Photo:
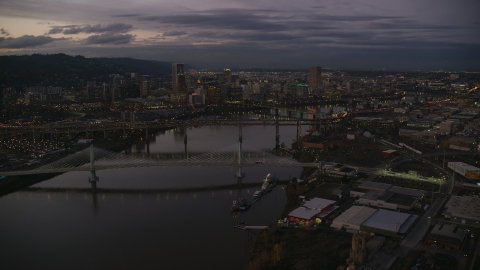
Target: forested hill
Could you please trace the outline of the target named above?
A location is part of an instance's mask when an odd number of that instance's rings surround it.
[[[144,60],[129,58],[106,58],[102,57],[100,58],[90,58],[93,60],[99,61],[107,64],[111,64],[120,66],[127,67],[131,70],[133,70],[142,74],[148,74],[165,76],[166,75],[171,75],[172,69],[172,62],[164,62],[152,60]]]
[[[71,56],[64,54],[51,54],[47,55],[33,54],[34,55],[10,56],[0,56],[0,87],[22,87],[38,85],[49,86],[75,87],[80,85],[84,85],[86,81],[96,80],[97,82],[110,81],[109,74],[124,74],[130,72],[146,73],[157,76],[167,76],[171,74],[171,63],[165,62],[133,59],[131,58],[86,58],[82,56]]]

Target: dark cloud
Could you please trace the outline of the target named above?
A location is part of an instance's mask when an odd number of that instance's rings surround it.
[[[119,45],[123,44],[127,44],[134,40],[134,36],[129,34],[113,34],[105,33],[107,34],[94,35],[90,36],[84,40],[85,45],[106,44]]]
[[[174,31],[170,31],[164,32],[162,36],[164,37],[173,36],[182,36],[187,34],[188,33],[184,31],[180,31],[172,30]]]
[[[317,6],[313,6],[310,8],[317,9],[326,9],[328,8],[324,5],[319,5]]]
[[[260,10],[252,11],[248,10],[226,9],[219,10],[212,10],[206,11],[160,16],[155,16],[139,17],[138,20],[145,21],[157,22],[165,24],[187,26],[201,28],[232,29],[239,30],[275,31],[285,30],[289,27],[282,22],[279,22],[280,18],[273,17],[263,14],[264,10]]]
[[[80,27],[70,27],[72,28],[67,28],[63,30],[63,34],[68,35],[74,34],[78,34],[82,32],[82,28]]]
[[[138,17],[143,15],[141,14],[120,14],[118,15],[114,15],[111,17],[118,17],[122,18],[131,17]]]
[[[8,31],[3,28],[0,28],[0,34],[2,35],[9,36],[10,34]]]
[[[26,48],[41,46],[55,41],[58,40],[62,40],[64,39],[60,39],[52,38],[48,36],[39,36],[26,35],[16,38],[8,37],[10,38],[0,37],[0,48],[7,48],[11,49]]]
[[[55,27],[51,29],[50,30],[48,33],[49,34],[55,34],[62,33],[64,30],[63,29],[58,27]]]
[[[327,21],[327,22],[331,21],[356,22],[366,22],[383,20],[388,19],[401,19],[405,17],[391,16],[369,15],[313,15],[308,17],[311,18],[309,19],[320,21]]]
[[[374,29],[400,29],[413,30],[417,29],[430,30],[443,30],[460,29],[464,27],[462,27],[451,25],[437,25],[427,24],[421,23],[415,20],[405,19],[395,19],[391,20],[377,22],[371,22],[368,27]]]
[[[77,26],[78,25],[58,26],[53,27],[51,31],[54,29],[63,29],[63,34],[67,35],[83,33],[125,33],[133,29],[132,25],[121,23],[114,23],[110,24],[104,24]],[[54,30],[57,31],[59,30]]]
[[[277,32],[268,33],[256,32],[230,33],[221,32],[204,31],[200,32],[196,32],[188,35],[196,40],[227,40],[240,42],[244,41],[259,42],[264,42],[293,41],[291,42],[297,41],[300,39],[304,39],[308,38],[301,34]]]

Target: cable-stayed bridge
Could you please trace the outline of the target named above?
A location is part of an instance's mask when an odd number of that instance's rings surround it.
[[[299,163],[290,157],[279,156],[268,152],[258,150],[244,145],[239,155],[237,144],[217,150],[200,154],[180,160],[174,160],[167,158],[162,158],[162,154],[150,154],[147,158],[143,158],[138,154],[127,154],[114,152],[92,146],[76,153],[37,168],[30,170],[24,170],[4,172],[0,172],[1,175],[21,175],[65,172],[74,171],[86,171],[125,168],[163,166],[228,166],[239,167],[255,166],[278,167],[317,167],[320,163]]]

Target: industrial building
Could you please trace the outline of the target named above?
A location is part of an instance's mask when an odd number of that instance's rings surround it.
[[[458,196],[452,195],[452,196],[445,206],[444,214],[445,218],[449,219],[452,221],[468,225],[480,226],[480,198],[476,197],[466,196]]]
[[[389,191],[384,191],[371,190],[368,192],[359,199],[359,204],[366,205],[393,210],[407,210],[407,211],[412,209],[414,204],[417,200],[415,198],[405,195]]]
[[[295,209],[287,215],[288,222],[298,222],[300,227],[304,227],[313,225],[314,223],[317,224],[321,222],[321,220],[330,214],[338,208],[338,206],[335,206],[336,201],[319,198],[314,198],[307,201],[301,206]]]
[[[436,224],[435,226],[425,239],[425,244],[439,248],[451,249],[456,250],[460,250],[461,246],[465,239],[466,234],[464,230],[453,224],[447,224],[443,223],[441,224]]]
[[[386,192],[392,192],[396,194],[401,194],[413,198],[417,199],[421,199],[424,195],[426,191],[420,190],[407,188],[396,186],[390,184],[367,181],[364,181],[356,188],[350,192],[350,196],[353,197],[360,198],[366,194],[371,191]],[[397,196],[398,199],[402,196]]]
[[[361,224],[360,228],[361,230],[373,233],[384,236],[399,238],[403,238],[409,231],[413,226],[418,217],[417,215],[392,211],[381,209],[379,209],[369,217],[366,221]]]
[[[478,168],[462,162],[448,162],[448,168],[449,168],[453,170],[457,173],[469,179],[478,180],[480,179],[480,168]]]
[[[350,232],[356,232],[360,231],[360,225],[374,213],[377,211],[376,209],[364,206],[353,206],[347,210],[342,214],[333,220],[332,224],[329,226],[338,229],[344,228]]]
[[[376,209],[364,206],[352,206],[352,207],[332,221],[331,227],[338,229],[345,229],[349,232],[355,233],[359,231],[365,231],[374,233],[380,235],[398,238],[402,238],[413,226],[418,217],[417,215],[381,209]]]
[[[382,151],[382,156],[385,157],[393,157],[398,155],[398,151],[396,150],[384,150],[386,151]]]

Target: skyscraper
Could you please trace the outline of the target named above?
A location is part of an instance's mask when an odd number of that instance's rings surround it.
[[[231,86],[230,85],[232,84],[232,79],[231,81],[232,77],[231,78],[232,74],[232,73],[230,68],[224,68],[224,71],[225,79],[227,83],[227,85]]]
[[[186,86],[185,79],[184,68],[184,64],[182,63],[172,63],[172,89],[175,93],[181,91],[184,85]]]
[[[321,67],[317,66],[312,66],[310,67],[309,68],[309,87],[313,88],[317,88],[322,86],[321,75]]]

